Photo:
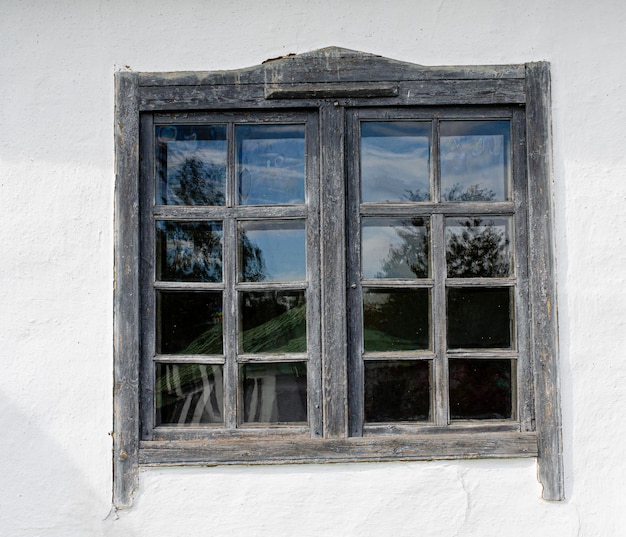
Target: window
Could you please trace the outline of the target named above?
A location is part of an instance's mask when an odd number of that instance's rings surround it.
[[[114,495],[117,506],[129,504],[140,465],[364,461],[483,457],[537,457],[546,499],[562,499],[562,481],[550,220],[549,83],[547,63],[493,67],[426,68],[333,47],[230,73],[118,73],[116,103],[117,199]]]

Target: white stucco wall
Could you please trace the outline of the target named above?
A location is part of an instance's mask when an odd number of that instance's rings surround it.
[[[626,259],[626,5],[622,0],[474,0],[372,0],[158,1],[120,0],[30,1],[0,0],[0,318],[0,536],[288,536],[603,536],[623,535],[626,426],[626,300],[624,263]],[[425,65],[511,63],[546,59],[552,63],[555,196],[564,446],[567,502],[542,502],[534,460],[516,460],[142,470],[134,508],[111,514],[113,194],[113,72],[126,66],[141,71],[236,69],[290,52],[302,52],[331,45],[352,48]]]

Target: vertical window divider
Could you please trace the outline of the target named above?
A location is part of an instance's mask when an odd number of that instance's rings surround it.
[[[140,175],[148,180],[143,181],[145,187],[140,196],[140,204],[144,203],[150,210],[141,211],[140,237],[141,251],[150,253],[141,257],[140,270],[140,280],[150,282],[148,287],[140,287],[141,296],[140,321],[143,328],[141,349],[146,359],[142,359],[140,367],[141,389],[140,395],[141,401],[140,408],[144,409],[141,424],[143,438],[151,439],[155,423],[155,365],[154,358],[156,354],[156,317],[155,312],[156,304],[155,287],[156,273],[154,264],[155,252],[155,222],[152,209],[156,203],[155,188],[155,143],[154,122],[152,114],[142,114],[140,118],[140,146],[141,150],[140,163]]]
[[[223,340],[224,364],[224,423],[226,428],[236,428],[238,423],[238,378],[239,374],[237,361],[238,343],[238,298],[236,289],[237,273],[237,221],[232,215],[223,220]],[[236,157],[236,145],[234,124],[229,122],[227,128],[227,183],[226,206],[231,208],[236,204],[237,196]]]
[[[320,438],[323,434],[323,395],[322,374],[321,341],[320,267],[320,170],[319,151],[320,143],[318,122],[316,112],[307,114],[305,130],[306,169],[305,176],[305,190],[306,218],[305,222],[306,238],[307,316],[307,350],[308,414],[311,438]]]
[[[441,214],[434,214],[431,221],[432,245],[432,269],[435,275],[432,302],[433,343],[435,355],[433,366],[433,388],[434,392],[433,397],[434,402],[433,407],[434,412],[433,419],[437,426],[447,426],[449,422],[449,381],[447,351],[446,330],[447,323],[433,321],[446,319],[446,293],[445,280],[446,268],[445,245],[445,217]]]
[[[324,438],[345,438],[348,433],[348,414],[347,410],[348,392],[346,301],[346,254],[345,221],[346,217],[345,186],[345,108],[328,101],[320,107],[320,133],[324,143],[320,144],[320,161],[323,174],[321,178],[321,215],[320,224],[321,246],[321,300],[322,316],[321,339],[323,383],[323,404]]]
[[[350,436],[359,437],[363,435],[364,410],[364,379],[362,317],[362,292],[360,267],[361,263],[360,169],[360,158],[361,152],[359,115],[357,110],[349,110],[347,116],[347,127],[346,140],[352,150],[348,152],[347,161],[348,209],[348,221],[353,223],[348,228],[349,237],[347,294],[348,293],[347,314],[351,328],[349,335],[349,366],[350,370],[349,383],[349,409],[350,415],[349,432]]]
[[[445,216],[440,214],[433,214],[431,221],[431,245],[432,254],[431,267],[434,283],[432,301],[431,319],[433,335],[433,348],[435,355],[433,363],[433,420],[437,426],[447,426],[449,422],[449,372],[447,355],[446,324],[435,320],[447,319],[446,310],[446,291]],[[440,125],[436,114],[432,121],[431,150],[431,188],[433,192],[433,201],[439,204],[442,200],[440,164],[440,145],[439,141]]]

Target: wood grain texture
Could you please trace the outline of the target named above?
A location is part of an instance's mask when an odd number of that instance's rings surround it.
[[[215,441],[208,444],[201,442],[141,442],[140,463],[147,465],[276,464],[383,461],[396,460],[415,460],[532,457],[537,457],[536,436],[532,433],[503,432],[499,433],[450,434],[415,436],[391,436],[372,438],[313,439],[265,441],[259,442]]]
[[[557,311],[552,217],[553,213],[551,187],[552,180],[550,103],[551,99],[549,63],[544,62],[527,64],[526,68],[528,101],[526,111],[526,126],[528,145],[529,242],[532,246],[529,251],[530,281],[531,339],[532,343],[536,406],[536,429],[538,433],[539,467],[539,478],[543,485],[543,498],[549,500],[562,500],[564,496],[561,419],[558,371]]]
[[[138,484],[138,435],[139,395],[138,391],[139,325],[139,279],[138,275],[139,241],[138,165],[139,157],[139,116],[136,100],[137,74],[124,72],[115,74],[115,102],[116,110],[115,133],[116,160],[115,219],[115,253],[114,324],[114,424],[113,472],[114,476],[113,503],[118,508],[131,506],[133,492]]]

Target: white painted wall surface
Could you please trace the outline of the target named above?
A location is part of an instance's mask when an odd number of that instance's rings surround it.
[[[143,1],[123,0],[28,1],[0,0],[0,378],[0,535],[13,537],[56,536],[395,536],[626,536],[623,520],[626,503],[626,289],[626,4],[621,0],[474,0],[387,0]],[[555,196],[564,446],[567,502],[542,502],[534,460],[516,460],[144,470],[133,509],[111,513],[113,199],[113,73],[128,66],[139,71],[235,69],[291,52],[302,52],[331,45],[352,48],[425,65],[512,63],[546,59],[552,63]]]

